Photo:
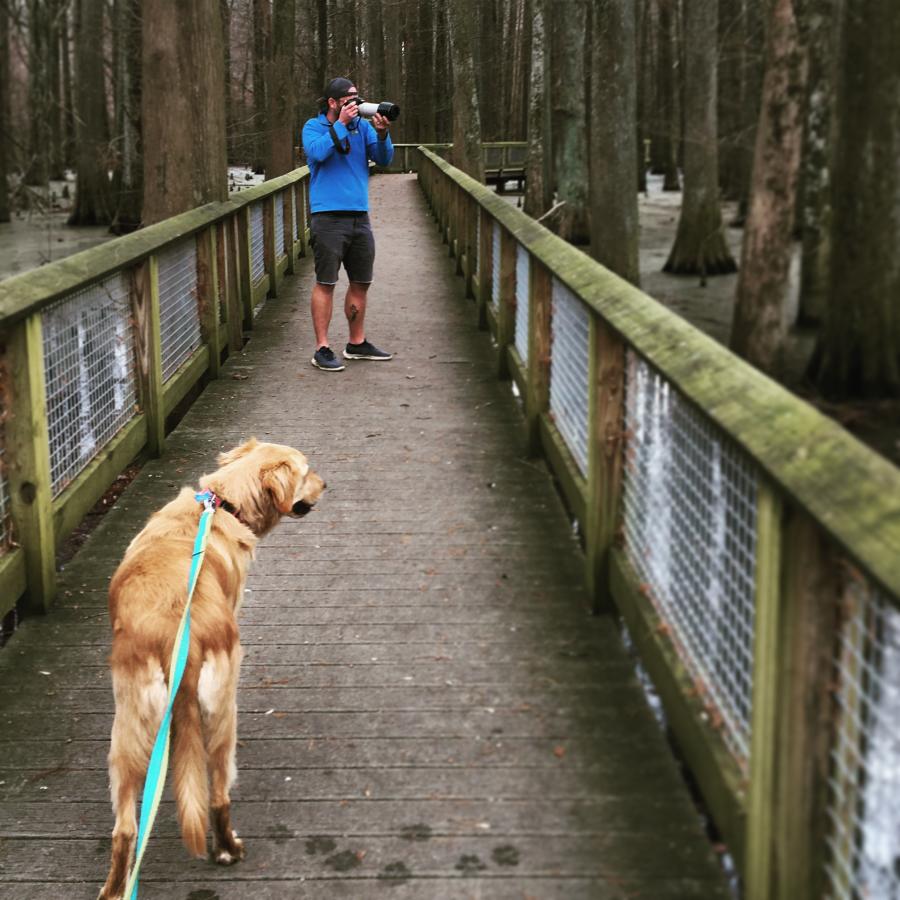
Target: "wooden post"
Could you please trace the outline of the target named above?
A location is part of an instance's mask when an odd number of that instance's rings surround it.
[[[242,309],[242,325],[245,330],[252,330],[253,323],[252,279],[251,256],[251,240],[249,206],[245,204],[238,212],[236,229],[239,264],[239,273],[240,297]]]
[[[612,610],[609,588],[609,559],[620,519],[624,446],[625,342],[598,315],[592,314],[590,321],[590,333],[587,513],[585,522],[586,580],[596,612]]]
[[[218,378],[220,366],[220,329],[219,278],[217,260],[216,227],[212,226],[198,233],[196,238],[197,254],[197,265],[198,305],[202,339],[207,345],[209,352],[209,364],[207,372],[210,378]]]
[[[283,241],[287,256],[286,273],[293,274],[295,270],[294,237],[295,230],[294,219],[294,207],[296,195],[296,185],[292,184],[282,193],[284,214],[283,218],[284,230]]]
[[[478,246],[477,231],[477,224],[480,213],[480,206],[473,198],[466,194],[465,199],[466,214],[465,237],[465,273],[466,297],[471,298],[475,297],[474,286]]]
[[[165,444],[165,415],[163,389],[159,289],[158,280],[158,257],[153,255],[143,261],[133,272],[133,283],[132,298],[136,330],[137,365],[141,406],[147,418],[147,449],[150,455],[157,457],[163,453]]]
[[[497,375],[502,379],[507,379],[511,376],[508,361],[508,347],[514,338],[516,307],[516,265],[517,241],[506,229],[501,228],[500,291],[498,309],[496,338],[499,351]]]
[[[307,224],[308,198],[307,193],[308,177],[295,185],[297,194],[298,238],[300,244],[299,255],[305,257],[308,251],[307,238]]]
[[[552,274],[532,256],[530,260],[529,298],[529,337],[528,382],[525,400],[525,410],[527,430],[528,451],[533,457],[541,454],[540,415],[548,408],[551,346]]]
[[[768,483],[760,487],[756,619],[750,787],[744,873],[747,900],[816,900],[823,895],[825,828],[832,712],[830,693],[839,601],[835,588],[840,581],[822,531],[806,513],[791,507],[783,513],[781,503]]]
[[[482,330],[487,329],[487,305],[489,301],[492,284],[493,250],[492,237],[493,219],[485,209],[479,207],[479,214],[481,218],[479,260],[480,260],[478,276],[479,282],[476,311],[478,328]]]
[[[233,216],[217,222],[218,270],[220,279],[223,285],[223,292],[226,314],[229,352],[233,353],[239,351],[243,345],[242,312],[239,295],[237,255],[235,251],[236,217]]]
[[[13,325],[10,331],[6,357],[11,379],[11,393],[6,433],[11,514],[16,538],[23,549],[26,573],[25,606],[30,612],[46,612],[52,604],[56,591],[55,550],[52,503],[52,486],[43,349],[41,313],[35,313]]]
[[[265,269],[269,276],[268,297],[277,297],[278,285],[275,244],[275,204],[277,200],[277,194],[273,194],[263,200],[264,244],[264,261]]]

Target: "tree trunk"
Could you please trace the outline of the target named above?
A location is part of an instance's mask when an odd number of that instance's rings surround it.
[[[559,200],[563,203],[558,219],[558,234],[571,243],[589,245],[588,206],[587,111],[585,92],[585,56],[584,52],[587,16],[586,0],[558,0],[555,4],[555,26],[560,32],[560,44],[565,50],[559,59],[552,59],[554,103],[559,111],[558,121],[560,130],[558,152],[553,163]]]
[[[830,181],[832,169],[833,143],[830,130],[835,99],[835,67],[838,0],[809,0],[809,9],[804,15],[807,21],[808,71],[804,143],[801,161],[803,177],[802,224],[802,252],[800,297],[797,325],[801,327],[817,326],[823,320],[829,285],[831,199],[830,194]]]
[[[223,35],[218,0],[195,0],[190,5],[173,0],[143,0],[143,87],[142,98],[145,190],[143,220],[147,225],[208,202],[227,199],[227,162],[225,149]]]
[[[432,50],[435,20],[432,0],[419,0],[417,7],[418,21],[418,35],[414,45],[415,59],[415,80],[419,89],[415,100],[420,107],[418,115],[419,123],[418,141],[425,143],[436,142],[437,135],[434,98],[435,86],[434,56]]]
[[[220,0],[220,14],[222,19],[223,37],[223,53],[226,131],[226,147],[227,157],[229,161],[237,159],[236,150],[235,118],[232,91],[231,52],[231,9],[229,0]]]
[[[267,180],[286,173],[294,169],[293,152],[293,139],[294,135],[293,110],[294,83],[293,60],[295,8],[294,0],[274,0],[272,54],[268,64],[267,87],[268,104],[265,171]]]
[[[59,0],[48,0],[47,6],[48,14],[48,73],[49,177],[54,180],[61,180],[64,176],[63,103],[61,69],[61,30],[65,25],[65,5]]]
[[[381,0],[367,0],[366,5],[367,63],[367,76],[366,91],[381,94],[385,89],[385,43],[383,27],[383,13]],[[422,5],[431,5],[424,2]],[[399,102],[394,99],[390,102]]]
[[[739,156],[742,127],[744,122],[741,87],[745,25],[743,7],[746,0],[719,0],[718,118],[720,173],[720,185],[723,197],[728,200],[739,201],[744,194],[745,190]]]
[[[663,191],[672,192],[680,190],[676,152],[680,128],[678,119],[676,98],[678,81],[681,69],[675,65],[674,28],[674,16],[675,0],[656,0],[658,15],[657,115],[657,131],[653,142],[656,146],[654,172],[664,176]]]
[[[743,227],[748,212],[757,128],[760,116],[765,46],[765,27],[760,3],[756,0],[741,0],[740,83],[740,128],[733,150],[733,174],[734,184],[731,192],[739,202],[738,214],[731,224],[735,227]]]
[[[63,157],[65,167],[70,168],[74,167],[75,140],[75,124],[71,54],[72,50],[70,9],[75,3],[66,2],[63,8],[60,29],[62,72],[63,118]]]
[[[11,162],[8,153],[8,149],[11,143],[10,103],[10,50],[8,10],[5,3],[0,2],[0,222],[10,222],[10,207],[7,177]]]
[[[787,290],[796,204],[796,191],[803,131],[803,100],[806,77],[806,59],[798,31],[795,0],[775,0],[769,22],[763,94],[757,137],[749,214],[745,229],[730,346],[736,353],[761,370],[777,378],[781,373],[785,324],[783,307]]]
[[[28,108],[30,120],[28,161],[25,170],[25,184],[46,187],[49,175],[49,143],[50,139],[48,89],[48,13],[44,0],[28,0]]]
[[[637,164],[635,140],[637,113],[636,65],[636,24],[633,0],[597,0],[594,10],[592,66],[596,113],[591,116],[591,253],[601,263],[635,285],[639,284],[638,249],[638,203],[634,180]]]
[[[400,9],[398,0],[386,0],[383,4],[384,47],[385,69],[384,97],[372,98],[378,100],[385,99],[393,102],[402,103],[402,95],[403,84],[401,66]],[[403,126],[398,122],[392,128],[392,140],[399,142],[403,133]]]
[[[117,69],[117,133],[120,150],[120,163],[117,175],[115,210],[111,231],[117,234],[129,233],[140,226],[143,201],[143,168],[141,138],[141,67],[142,47],[141,0],[118,0],[116,7],[116,30],[120,48]]]
[[[435,84],[442,87],[436,91],[434,98],[434,112],[436,124],[435,141],[440,143],[452,141],[453,117],[453,83],[449,44],[449,14],[446,4],[438,2],[435,7],[435,31],[434,58]]]
[[[843,40],[838,65],[839,81],[833,190],[832,247],[830,290],[824,328],[813,364],[813,379],[828,397],[900,397],[900,216],[900,116],[897,111],[900,94],[900,5],[893,0],[846,0],[843,18]]]
[[[484,183],[484,168],[482,156],[482,143],[478,96],[472,51],[474,40],[475,18],[472,0],[450,0],[447,4],[450,52],[453,66],[453,164],[480,182]]]
[[[532,217],[539,218],[551,207],[553,200],[551,168],[551,108],[549,90],[549,46],[545,24],[545,13],[551,0],[532,0],[531,76],[529,86],[529,102],[527,126],[528,150],[527,148],[524,212]]]
[[[648,190],[646,155],[646,141],[650,133],[648,109],[650,105],[648,99],[650,95],[649,87],[652,82],[655,68],[655,62],[651,51],[650,30],[650,0],[635,0],[634,18],[636,23],[636,52],[634,65],[636,82],[637,109],[635,130],[636,152],[635,158],[638,192],[646,194]],[[588,96],[593,98],[602,87],[597,81],[597,68],[593,68],[592,86]],[[596,29],[592,29],[594,37],[594,52],[596,52],[597,34]],[[599,15],[596,7],[593,13],[595,18]]]
[[[252,166],[255,173],[262,174],[265,170],[268,123],[268,89],[267,78],[271,53],[272,30],[271,9],[271,0],[252,0],[253,30],[253,122],[254,146]]]
[[[337,73],[330,73],[328,68],[329,58],[328,0],[317,0],[317,41],[318,51],[316,68],[319,91],[323,90],[332,77],[336,77]]]
[[[663,270],[673,274],[696,274],[704,276],[734,272],[736,266],[725,241],[719,199],[716,108],[717,0],[685,0],[685,43],[686,47],[684,171],[684,194],[674,246]]]
[[[109,177],[109,129],[104,72],[103,46],[97,35],[102,34],[104,5],[103,0],[80,0],[79,28],[76,38],[76,169],[77,177],[75,201],[68,221],[70,225],[109,225],[112,218],[112,192]]]

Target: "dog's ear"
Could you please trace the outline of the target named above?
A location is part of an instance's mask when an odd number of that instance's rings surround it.
[[[219,454],[217,461],[219,466],[221,467],[233,462],[245,456],[260,444],[255,437],[251,437],[247,442],[228,451]]]
[[[294,468],[289,462],[281,462],[265,466],[260,473],[260,478],[263,488],[271,493],[276,507],[281,514],[289,514],[293,508],[296,473]]]

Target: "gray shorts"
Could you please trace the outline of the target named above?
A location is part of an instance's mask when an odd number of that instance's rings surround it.
[[[329,286],[337,283],[340,266],[342,262],[351,281],[369,284],[373,279],[373,270],[375,247],[368,213],[332,212],[320,212],[311,215],[311,243],[314,253],[316,281]]]

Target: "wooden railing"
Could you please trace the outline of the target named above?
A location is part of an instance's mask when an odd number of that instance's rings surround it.
[[[900,611],[900,472],[828,419],[654,301],[423,147],[417,174],[481,323],[489,328],[498,348],[498,375],[512,378],[522,399],[531,450],[544,456],[581,528],[586,554],[586,579],[599,610],[618,614],[661,699],[671,733],[742,873],[748,899],[880,896],[872,883],[882,876],[895,888],[900,875],[889,867],[900,851],[896,795],[900,756]]]
[[[487,183],[498,183],[504,180],[523,180],[525,173],[525,161],[527,146],[526,142],[487,142],[482,145],[482,152],[485,168],[485,178]],[[394,144],[394,156],[390,165],[386,167],[377,167],[377,171],[392,173],[417,172],[419,157],[416,144]],[[421,145],[445,159],[453,144],[446,143]]]
[[[0,559],[0,618],[22,598],[27,609],[44,611],[52,604],[56,588],[55,551],[122,471],[140,454],[159,455],[165,446],[166,420],[199,383],[217,376],[222,357],[243,347],[244,332],[253,328],[254,314],[266,296],[276,296],[284,276],[306,251],[308,236],[308,169],[303,168],[232,196],[229,201],[212,203],[0,283]]]

